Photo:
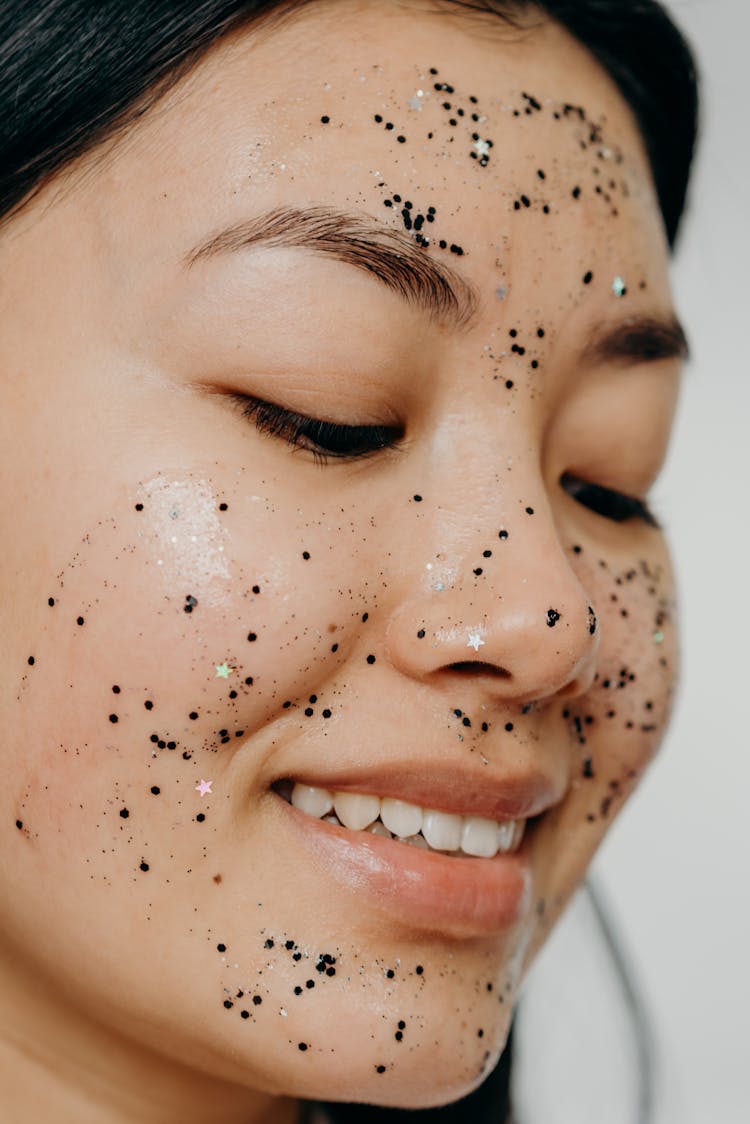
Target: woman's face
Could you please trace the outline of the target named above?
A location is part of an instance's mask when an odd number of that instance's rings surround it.
[[[245,1119],[254,1093],[422,1107],[454,1100],[478,1084],[502,1052],[520,979],[662,739],[676,670],[673,589],[663,536],[632,497],[645,497],[663,459],[675,401],[681,348],[669,298],[666,244],[640,134],[616,88],[579,44],[548,22],[524,33],[453,6],[339,1],[310,5],[276,26],[234,34],[106,153],[100,149],[7,228],[0,240],[2,533],[2,958],[3,986],[19,997],[14,1019],[54,1052],[63,1032],[70,1054],[97,1023],[96,1056],[118,1072],[200,1070],[201,1094],[183,1073],[192,1119],[211,1119]],[[496,820],[532,818],[519,851],[493,858],[438,854],[321,820],[292,807],[283,782],[399,799],[445,813]],[[433,817],[432,823],[484,839],[489,827]],[[287,412],[362,430],[298,428]]]

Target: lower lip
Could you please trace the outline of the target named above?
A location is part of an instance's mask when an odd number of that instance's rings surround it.
[[[403,927],[421,930],[430,929],[458,937],[483,936],[505,933],[522,919],[528,911],[531,900],[531,876],[527,834],[518,852],[497,855],[491,859],[446,856],[438,852],[428,851],[365,831],[355,831],[306,815],[279,796],[279,802],[293,832],[297,832],[300,845],[312,858],[327,881],[332,880],[366,900],[374,909],[389,915]]]

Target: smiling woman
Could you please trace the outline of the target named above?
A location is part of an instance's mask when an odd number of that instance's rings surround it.
[[[401,0],[171,4],[6,3],[0,17],[0,277],[0,465],[6,501],[0,521],[0,722],[6,777],[0,804],[4,862],[0,880],[0,1113],[7,1119],[119,1123],[268,1124],[400,1118],[401,1110],[423,1109],[424,1118],[510,1122],[511,1024],[519,987],[617,814],[658,749],[669,715],[678,659],[673,584],[666,542],[647,498],[666,451],[687,345],[669,294],[668,261],[683,209],[695,134],[695,78],[687,46],[656,3],[585,0],[544,4]]]

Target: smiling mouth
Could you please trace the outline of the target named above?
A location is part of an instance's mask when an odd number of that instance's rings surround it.
[[[523,839],[527,824],[534,822],[525,818],[494,820],[478,816],[456,814],[422,806],[394,798],[353,792],[338,792],[285,779],[274,783],[272,789],[285,800],[307,816],[357,832],[381,836],[424,850],[455,857],[493,858],[498,854],[517,853]]]

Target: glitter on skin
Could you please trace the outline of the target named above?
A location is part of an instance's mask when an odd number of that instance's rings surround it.
[[[476,652],[486,643],[479,632],[470,632],[468,638],[466,646],[472,648]]]
[[[14,791],[12,846],[20,867],[30,838],[51,863],[60,840],[62,901],[50,879],[49,906],[63,911],[72,895],[120,895],[132,918],[126,954],[112,956],[112,981],[137,1018],[147,1017],[166,1038],[178,1033],[200,1058],[207,1040],[248,1072],[259,1062],[279,1088],[300,1079],[315,1096],[332,1089],[362,1099],[431,1098],[437,1073],[447,1094],[466,1092],[483,1065],[486,1043],[499,1055],[523,961],[579,879],[578,858],[587,860],[659,739],[644,726],[663,725],[673,643],[670,577],[659,532],[640,524],[610,525],[534,473],[548,392],[568,391],[561,326],[581,345],[580,321],[611,314],[611,261],[660,296],[666,291],[637,165],[624,169],[633,190],[617,224],[587,185],[594,151],[578,154],[584,119],[553,116],[568,91],[561,73],[575,61],[576,93],[631,152],[632,126],[584,55],[553,41],[541,61],[531,41],[519,68],[512,45],[478,43],[457,17],[449,33],[398,4],[383,22],[379,3],[357,5],[356,18],[343,0],[324,29],[293,21],[249,47],[239,35],[227,55],[220,45],[204,73],[127,144],[111,170],[72,192],[17,241],[39,252],[33,297],[13,291],[30,324],[39,304],[79,327],[81,339],[45,365],[41,351],[21,358],[52,395],[61,382],[84,417],[101,381],[85,326],[101,324],[101,341],[136,335],[155,370],[190,355],[175,377],[190,393],[143,388],[127,404],[139,426],[97,426],[85,442],[57,444],[57,473],[45,480],[31,457],[23,463],[29,499],[13,517],[44,527],[52,510],[66,513],[65,557],[14,559],[37,576],[18,662],[35,653],[27,715],[12,713],[5,726],[22,775],[30,742],[12,733],[53,715],[35,743],[55,747],[44,767],[77,798],[59,812],[54,838],[42,786]],[[369,924],[368,904],[318,879],[275,829],[268,778],[305,762],[371,761],[370,736],[386,762],[419,749],[463,764],[481,761],[491,775],[510,745],[522,766],[538,759],[540,739],[551,768],[581,763],[581,737],[595,772],[535,834],[547,908],[490,949],[428,935],[404,942],[399,920]],[[186,293],[161,269],[215,226],[285,199],[300,205],[324,197],[415,237],[381,198],[398,190],[437,235],[423,261],[448,262],[479,290],[483,318],[462,337],[343,262],[290,250],[281,272],[270,252],[258,269],[250,254],[197,264]],[[261,342],[271,341],[275,373],[251,389],[268,394],[296,385],[323,414],[345,396],[355,421],[396,409],[413,432],[408,449],[326,466],[264,433],[194,385],[195,371],[236,392],[248,389],[236,371],[265,371]],[[569,720],[538,675],[564,682],[569,657],[589,652],[588,601],[601,614],[600,680],[572,701]],[[84,941],[56,944],[55,961],[85,973],[88,955],[118,950],[109,915],[97,929],[94,896]],[[482,676],[469,666],[451,680],[468,727],[441,706],[450,661],[467,664],[467,621],[488,620]],[[238,652],[252,626],[264,658],[235,676],[236,696],[206,680],[215,652]],[[527,348],[541,321],[563,356],[534,341],[546,373],[532,388],[528,367],[497,342],[512,323]],[[194,770],[221,778],[221,811],[198,828],[188,789]],[[525,695],[538,701],[524,714],[514,680],[490,682],[483,671],[495,661],[523,673],[521,656],[541,636]],[[46,266],[50,253],[71,265],[74,295],[91,292],[93,316],[82,320]],[[460,109],[489,119],[478,127],[504,157],[480,171]],[[436,61],[447,111],[431,96],[418,113],[405,107],[427,65]],[[663,440],[650,422],[653,390],[635,390],[634,446]],[[343,946],[337,976],[313,970],[332,931]],[[440,552],[447,577],[438,596],[421,563]],[[471,575],[485,545],[497,542],[491,582]],[[264,1001],[244,1024],[235,996],[263,988]],[[122,684],[120,725],[106,723],[110,684]],[[302,711],[310,695],[335,704],[330,722]],[[590,426],[581,439],[595,468],[607,460]],[[88,239],[114,274],[103,278],[86,266]],[[246,730],[246,740],[218,749],[217,729]],[[76,505],[77,481],[94,477],[98,492]],[[114,352],[105,356],[128,394],[129,375]],[[538,165],[555,214],[542,220]],[[410,1041],[397,1047],[391,1030],[403,1013]],[[62,607],[39,620],[37,608],[51,592]],[[507,203],[524,195],[533,203],[514,220]],[[553,633],[542,622],[551,604],[564,616]],[[76,643],[84,679],[63,656]],[[378,108],[396,125],[391,131],[370,122]],[[45,436],[45,464],[56,450],[54,425]],[[284,924],[298,941],[296,953],[282,947]],[[311,353],[325,365],[325,381],[308,366]],[[414,408],[399,396],[406,369]],[[34,535],[7,536],[17,553]],[[192,617],[182,612],[188,593],[200,603]],[[280,161],[295,163],[294,177],[279,177]],[[577,181],[587,183],[583,203],[570,196]],[[523,515],[525,498],[534,496],[536,519]],[[157,714],[159,758],[149,757]],[[222,961],[214,946],[224,938],[232,953]],[[582,286],[588,268],[605,283]],[[294,344],[288,382],[283,348]],[[261,947],[270,921],[277,944]],[[492,295],[507,278],[507,301]],[[503,388],[512,361],[513,394]],[[427,501],[403,502],[420,488]],[[132,816],[117,816],[124,795]],[[153,957],[154,939],[170,956]]]
[[[212,781],[201,779],[198,785],[195,786],[195,790],[200,793],[201,797],[212,792]]]
[[[227,664],[225,661],[221,665],[214,665],[215,669],[215,678],[227,679],[229,676],[235,669]]]

